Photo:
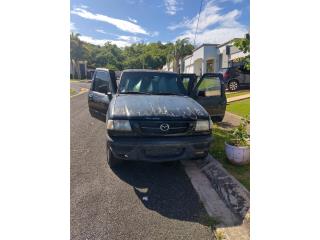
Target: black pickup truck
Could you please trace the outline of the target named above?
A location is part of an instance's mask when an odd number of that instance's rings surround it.
[[[212,126],[211,118],[221,121],[225,113],[226,103],[222,74],[206,73],[198,80],[195,74],[179,74],[170,72],[147,70],[126,70],[122,72],[118,86],[114,71],[98,68],[94,73],[91,87],[88,96],[88,103],[91,116],[106,122],[106,135],[107,162],[111,168],[124,160],[128,161],[133,160],[160,162],[187,159],[197,159],[206,157],[212,140],[211,134]]]

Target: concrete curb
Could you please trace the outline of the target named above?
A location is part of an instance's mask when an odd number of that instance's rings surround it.
[[[240,218],[245,219],[248,212],[250,208],[250,194],[248,190],[236,179],[225,170],[220,162],[219,162],[210,155],[203,161],[196,161],[199,168],[207,177],[210,181],[212,186],[217,192],[220,197],[232,212]]]
[[[227,98],[227,103],[237,101],[246,99],[250,98],[250,93],[248,94],[246,94],[233,97],[229,98]]]
[[[215,226],[215,236],[218,232],[223,235],[224,239],[233,240],[243,239],[248,240],[250,239],[250,193],[241,183],[227,172],[219,162],[210,155],[206,159],[194,161],[182,161],[187,174],[190,179],[192,184],[199,196],[208,214],[215,219],[217,219],[220,223]]]
[[[198,194],[201,202],[202,202],[209,216],[210,216],[220,223],[229,226],[237,225],[242,222],[232,213],[221,199],[216,191],[212,187],[210,182],[206,175],[202,173],[195,162],[190,160],[183,160],[182,163],[188,176],[189,177],[194,188]]]

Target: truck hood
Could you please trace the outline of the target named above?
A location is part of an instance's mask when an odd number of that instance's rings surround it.
[[[194,120],[203,118],[207,119],[209,115],[203,107],[191,98],[186,96],[158,95],[117,95],[113,100],[110,107],[110,114],[112,118],[120,118],[130,119],[137,118],[152,119],[175,118],[190,119]]]

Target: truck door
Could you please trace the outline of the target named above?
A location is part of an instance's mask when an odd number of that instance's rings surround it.
[[[179,74],[180,76],[181,82],[188,96],[189,95],[191,94],[193,89],[194,89],[194,85],[195,85],[197,80],[197,76],[194,74]]]
[[[106,120],[106,115],[112,96],[116,91],[116,89],[114,85],[115,79],[111,78],[115,76],[110,70],[96,70],[93,76],[93,78],[90,90],[88,94],[88,101],[89,111],[92,117],[93,117],[105,122]]]
[[[225,113],[226,105],[226,100],[224,83],[222,74],[218,73],[204,73],[199,80],[193,90],[191,96],[201,105],[205,108],[212,118],[214,120],[218,121],[222,121]]]

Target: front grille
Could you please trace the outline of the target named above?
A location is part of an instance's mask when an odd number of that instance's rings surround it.
[[[162,150],[164,149],[154,149],[156,148],[147,149],[144,151],[146,156],[149,157],[155,158],[172,157],[176,157],[183,154],[184,150],[184,148],[179,148],[167,147],[165,151]]]
[[[186,135],[191,132],[194,127],[194,123],[191,121],[135,121],[130,124],[132,124],[134,129],[142,135],[155,135],[159,136],[174,135]],[[161,130],[161,125],[165,125],[169,127],[169,129],[163,128]]]

